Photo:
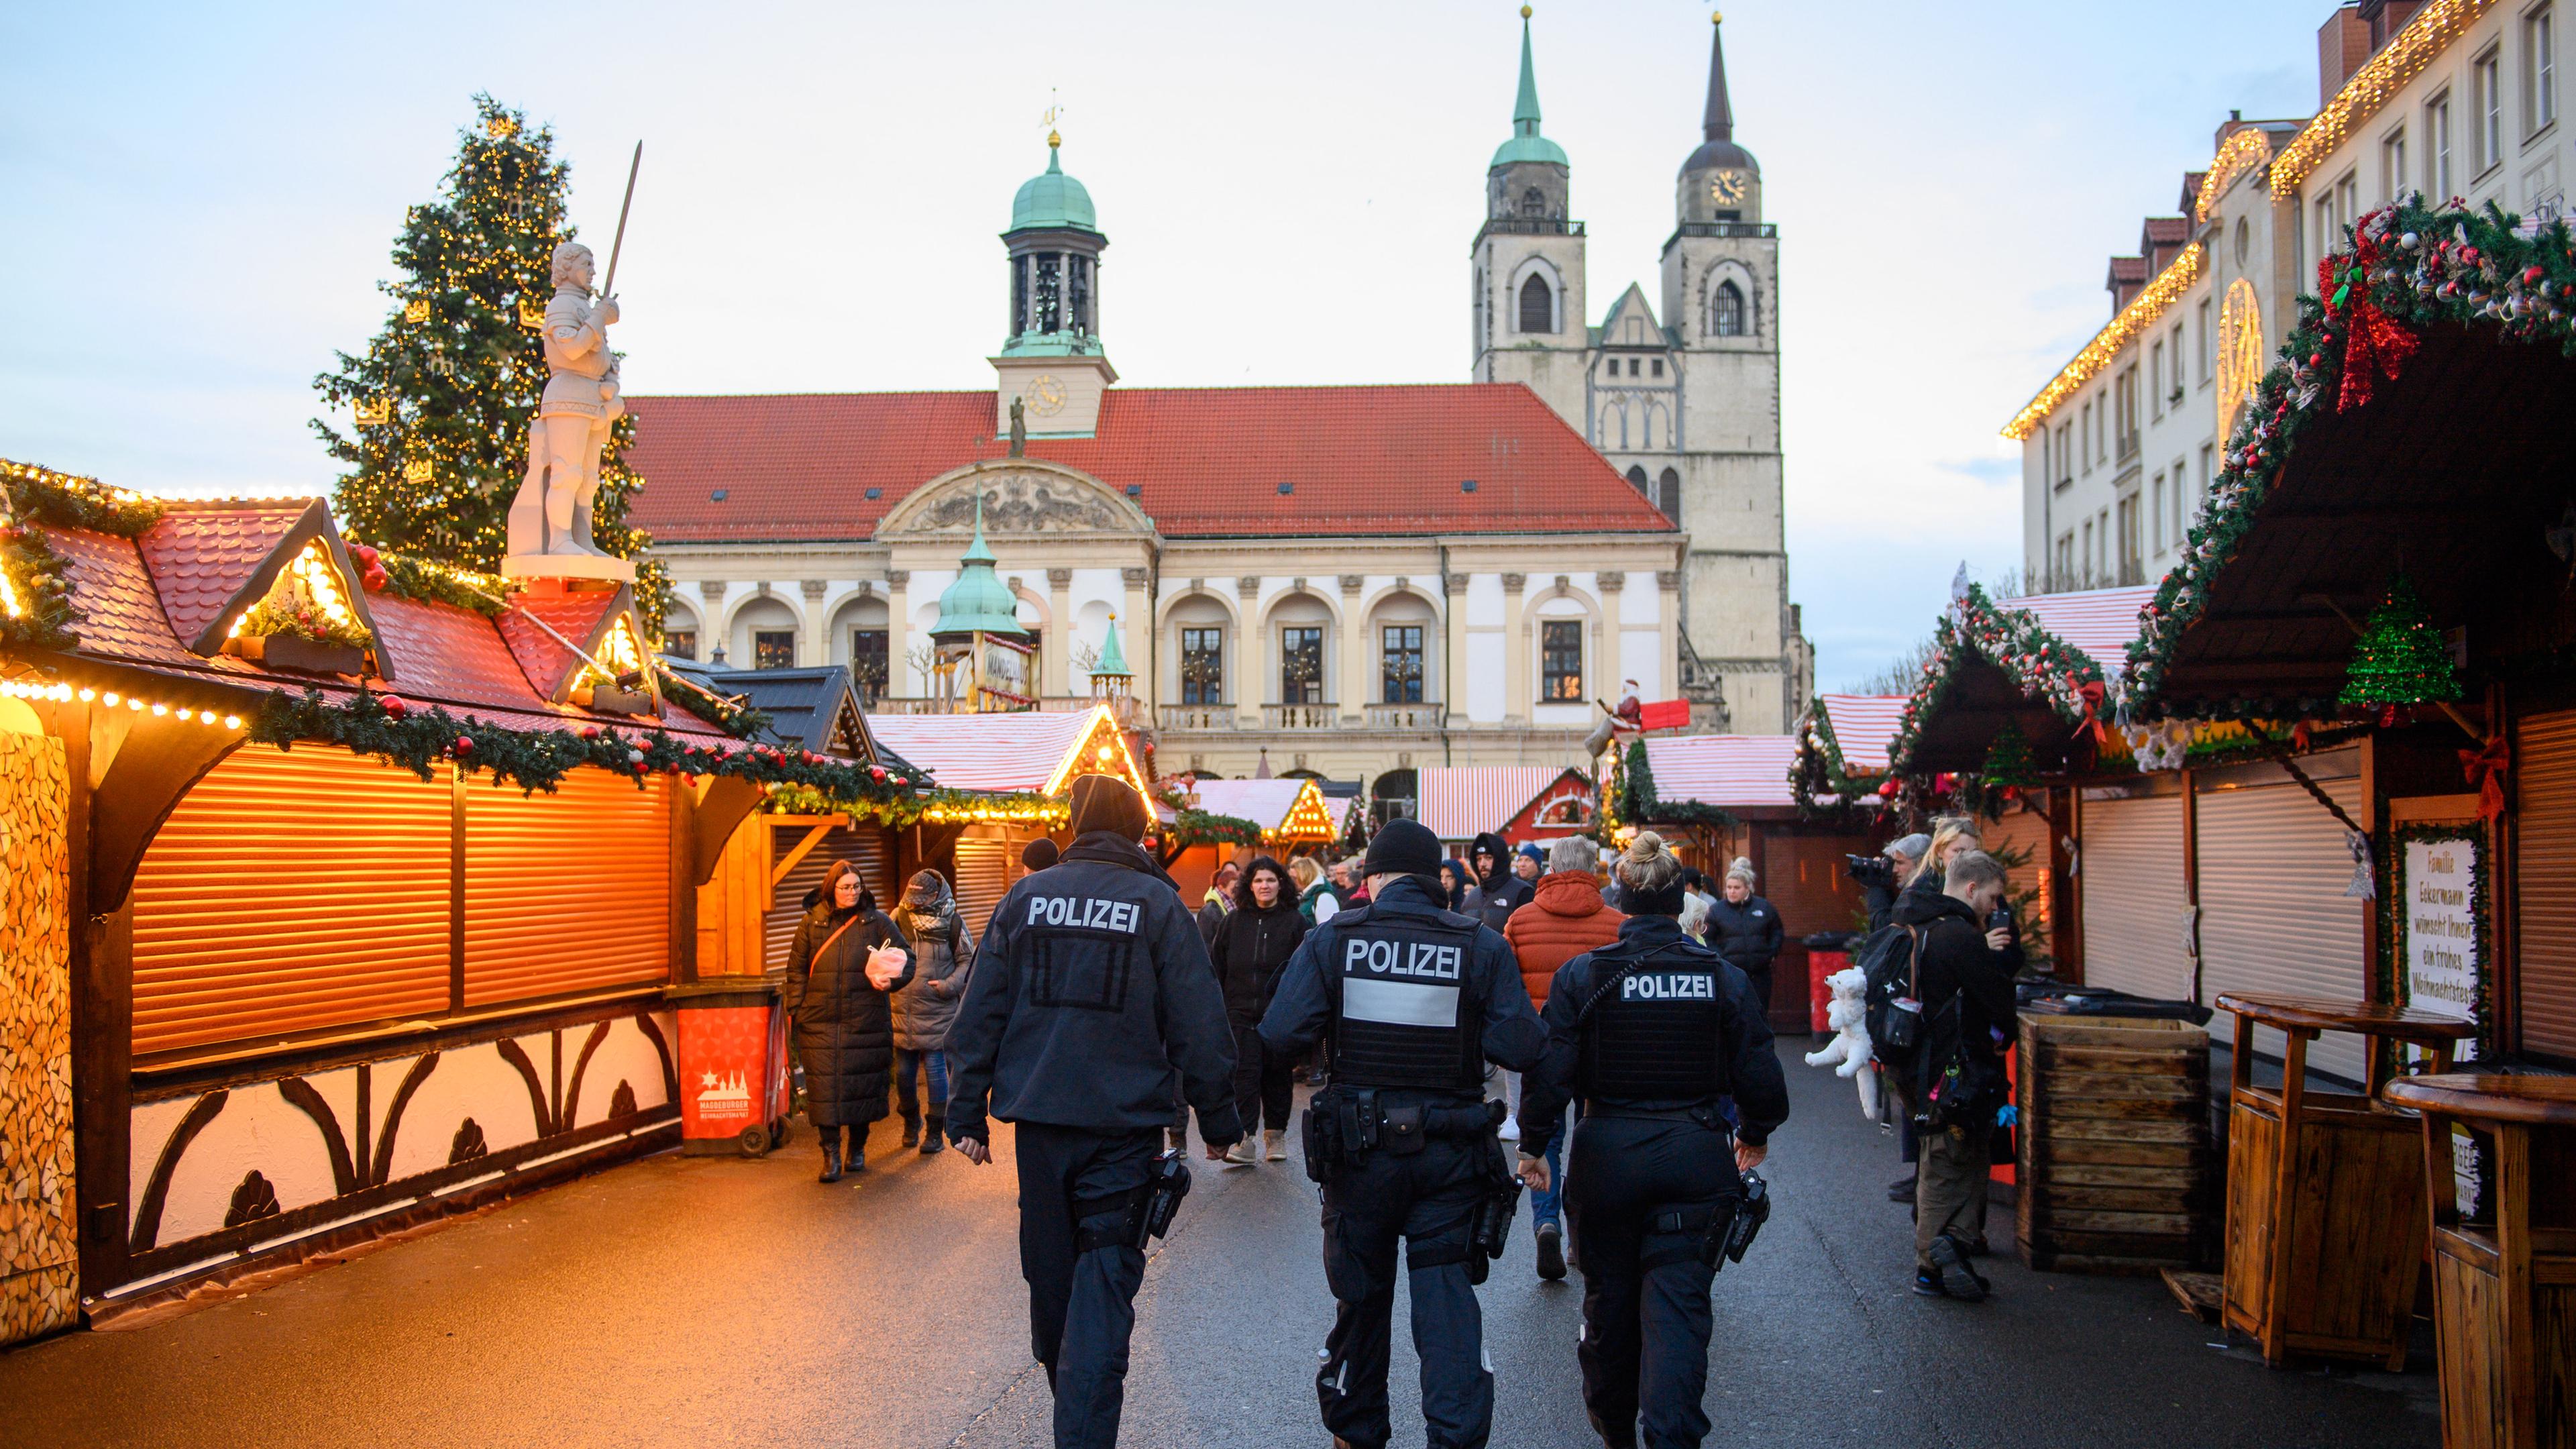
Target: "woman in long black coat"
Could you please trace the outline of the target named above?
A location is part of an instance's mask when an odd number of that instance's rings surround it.
[[[887,1116],[894,1042],[890,994],[912,980],[916,965],[905,936],[878,907],[854,866],[845,861],[833,864],[816,903],[799,925],[788,962],[783,998],[793,1021],[793,1045],[805,1075],[809,1117],[820,1132],[824,1164],[820,1181],[837,1182],[842,1172],[841,1135],[848,1128],[848,1169],[864,1172],[864,1146],[870,1124]]]
[[[1236,1091],[1245,1134],[1224,1160],[1233,1165],[1254,1165],[1265,1150],[1270,1161],[1284,1161],[1286,1120],[1292,1104],[1294,1059],[1266,1052],[1257,1029],[1277,990],[1281,972],[1308,930],[1287,870],[1273,857],[1259,856],[1234,884],[1235,905],[1216,928],[1210,950],[1221,984],[1237,1048]],[[1263,1125],[1263,1150],[1253,1147],[1253,1127]]]

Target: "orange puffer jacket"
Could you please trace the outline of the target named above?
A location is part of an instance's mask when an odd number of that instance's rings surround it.
[[[1514,949],[1533,1008],[1544,1009],[1553,977],[1559,967],[1581,953],[1616,942],[1624,915],[1604,903],[1597,881],[1587,872],[1560,872],[1541,876],[1535,883],[1533,898],[1527,907],[1513,912],[1502,934]]]

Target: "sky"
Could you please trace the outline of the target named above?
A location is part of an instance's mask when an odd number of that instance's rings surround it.
[[[1123,382],[1142,386],[1465,381],[1470,260],[1487,158],[1509,131],[1521,27],[1515,2],[1139,4],[458,4],[17,5],[0,11],[0,453],[156,492],[322,493],[337,474],[312,434],[313,377],[384,324],[390,248],[407,206],[433,196],[483,89],[553,129],[584,239],[605,246],[633,144],[646,145],[618,286],[630,393],[988,388],[1003,325],[1002,229],[1016,185],[1045,165],[1045,110],[1060,104],[1064,166],[1091,190],[1107,237],[1101,328]],[[2142,216],[2178,213],[2181,173],[2205,165],[2225,116],[2306,116],[2316,105],[2315,38],[2327,0],[1814,5],[1747,0],[1724,23],[1737,138],[1763,166],[1765,217],[1781,229],[1784,440],[1791,581],[1827,689],[1851,687],[1928,634],[1958,565],[1988,580],[2020,566],[2018,452],[1996,430],[2108,318],[2107,257],[2135,251]],[[1574,214],[1588,222],[1591,323],[1634,279],[1657,297],[1657,252],[1672,229],[1674,172],[1699,141],[1710,11],[1684,0],[1542,0],[1533,23],[1545,132],[1570,154]]]

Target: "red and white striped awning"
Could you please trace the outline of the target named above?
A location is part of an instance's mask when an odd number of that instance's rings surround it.
[[[2003,607],[2029,613],[2051,634],[2092,658],[2108,676],[2117,674],[2126,660],[2128,646],[2140,636],[2140,610],[2156,596],[2156,584],[2041,595],[2001,601]]]
[[[911,715],[869,714],[866,726],[874,738],[905,760],[931,772],[936,786],[973,791],[1043,793],[1072,753],[1084,743],[1103,711],[1096,708],[1068,713],[1029,711]]]
[[[1844,770],[1852,772],[1882,773],[1890,767],[1889,751],[1909,697],[1904,695],[1824,694],[1821,698],[1827,723],[1840,750]]]
[[[1797,753],[1797,738],[1790,735],[1709,735],[1645,739],[1647,758],[1659,800],[1670,802],[1694,802],[1726,809],[1795,805],[1788,776]]]
[[[1493,767],[1432,767],[1419,770],[1419,820],[1443,841],[1469,841],[1479,834],[1501,831],[1504,825],[1565,774],[1565,766]]]

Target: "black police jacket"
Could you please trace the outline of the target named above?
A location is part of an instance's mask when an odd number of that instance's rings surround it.
[[[1115,1133],[1170,1125],[1176,1073],[1208,1143],[1227,1145],[1242,1135],[1232,1085],[1235,1054],[1221,991],[1193,916],[1147,854],[1111,832],[1096,832],[1077,841],[1054,867],[1020,879],[998,904],[982,937],[974,973],[945,1048],[953,1084],[947,1122],[955,1137],[985,1138],[988,1096],[994,1117]]]
[[[1577,1023],[1585,1008],[1629,960],[1683,942],[1712,962],[1723,987],[1718,1031],[1707,1047],[1723,1068],[1723,1077],[1740,1118],[1736,1136],[1747,1145],[1760,1145],[1790,1116],[1785,1081],[1765,1015],[1750,999],[1750,982],[1742,971],[1689,942],[1672,916],[1631,915],[1622,922],[1617,947],[1576,956],[1558,970],[1551,984],[1545,1018],[1547,1038],[1542,1061],[1523,1079],[1520,1151],[1527,1155],[1542,1155],[1564,1119],[1566,1105],[1575,1095],[1588,1021]],[[1597,1098],[1594,1105],[1658,1111],[1686,1107],[1706,1101],[1705,1097],[1643,1101]]]
[[[1480,1004],[1477,1023],[1484,1058],[1511,1070],[1528,1070],[1539,1058],[1545,1031],[1530,1004],[1512,950],[1498,931],[1479,925],[1461,972],[1460,988],[1467,1001]],[[1265,1047],[1286,1057],[1301,1053],[1325,1034],[1333,1021],[1338,1001],[1341,932],[1346,923],[1338,915],[1309,931],[1283,970],[1277,992],[1259,1027]],[[1416,876],[1398,877],[1374,898],[1372,916],[1439,918],[1446,914],[1437,887]]]

